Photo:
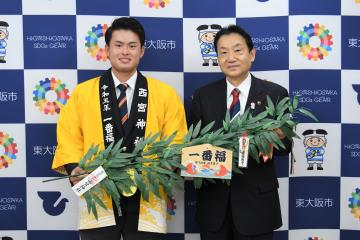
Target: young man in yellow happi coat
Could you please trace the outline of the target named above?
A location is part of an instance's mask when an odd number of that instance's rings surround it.
[[[144,54],[145,33],[141,24],[136,19],[123,17],[115,20],[105,33],[106,49],[107,55],[112,67],[101,76],[87,81],[78,85],[73,92],[68,102],[61,111],[57,127],[57,138],[58,144],[52,167],[54,170],[73,175],[84,171],[77,164],[92,144],[100,144],[101,150],[122,138],[124,139],[123,145],[130,153],[138,140],[152,133],[153,135],[161,130],[163,136],[169,136],[177,131],[174,143],[181,142],[187,130],[183,104],[173,88],[155,79],[143,76],[137,69],[140,60]],[[88,213],[84,199],[80,199],[79,214],[79,224],[81,240],[120,240],[121,236],[125,240],[146,240],[161,239],[166,231],[166,197],[164,193],[160,199],[150,193],[149,203],[141,198],[139,191],[134,190],[134,194],[130,196],[122,196],[119,210],[105,194],[102,199],[109,209],[98,208],[98,220]],[[82,177],[72,177],[70,181],[74,184],[80,181]]]

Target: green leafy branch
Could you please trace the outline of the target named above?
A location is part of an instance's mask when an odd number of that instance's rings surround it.
[[[244,174],[238,167],[239,143],[239,137],[245,134],[249,136],[249,155],[260,164],[260,155],[267,156],[271,156],[274,148],[278,150],[285,149],[286,147],[274,129],[280,129],[287,139],[292,140],[292,138],[299,138],[295,131],[295,127],[299,123],[296,119],[296,115],[302,115],[317,121],[319,120],[313,115],[309,109],[302,107],[298,108],[298,96],[294,96],[293,101],[288,97],[284,98],[275,105],[268,95],[266,110],[253,117],[250,113],[248,108],[242,115],[238,116],[231,121],[229,111],[228,111],[223,122],[223,127],[214,132],[208,133],[214,124],[213,122],[204,127],[200,134],[200,139],[198,136],[198,131],[201,127],[200,121],[195,128],[190,127],[188,134],[192,134],[193,139],[191,141],[195,141],[202,140],[197,144],[205,143],[209,143],[213,145],[225,148],[233,151],[233,172],[239,174]],[[212,183],[216,180],[209,178],[194,178],[194,187],[199,189],[205,180]],[[221,180],[229,184],[231,180]]]
[[[97,219],[97,206],[107,209],[101,198],[104,193],[113,199],[118,208],[120,199],[123,195],[131,194],[133,188],[138,188],[144,199],[148,201],[150,191],[160,198],[160,188],[162,188],[168,196],[172,197],[174,188],[183,188],[183,179],[173,170],[178,169],[186,169],[181,163],[181,152],[182,148],[208,143],[220,147],[226,148],[233,151],[233,172],[242,174],[241,170],[237,167],[239,146],[238,141],[240,135],[247,134],[250,142],[249,155],[259,163],[261,154],[270,156],[273,149],[285,149],[285,146],[274,130],[279,128],[290,141],[294,137],[298,137],[293,128],[298,124],[294,117],[299,114],[317,120],[310,110],[305,108],[298,108],[298,99],[296,95],[292,102],[290,98],[284,98],[275,106],[270,97],[267,97],[267,109],[254,117],[248,111],[232,120],[228,111],[221,128],[213,132],[214,121],[201,128],[201,121],[195,125],[190,127],[181,144],[171,144],[177,133],[175,133],[168,137],[164,137],[157,141],[161,133],[151,134],[139,142],[131,153],[126,153],[121,140],[115,144],[111,144],[104,151],[98,151],[99,146],[92,146],[80,161],[79,166],[87,172],[91,172],[101,165],[109,176],[83,195],[87,203],[88,212],[93,214]],[[211,183],[216,181],[210,178],[193,178],[195,188],[200,188],[205,180]],[[224,180],[229,184],[230,180]]]
[[[108,177],[95,186],[83,195],[87,203],[88,213],[92,212],[96,219],[98,218],[96,207],[98,205],[105,209],[107,209],[100,197],[105,194],[113,199],[118,208],[122,195],[132,195],[134,188],[138,188],[142,194],[143,198],[148,201],[150,191],[160,198],[161,187],[169,197],[173,197],[173,189],[178,188],[182,189],[183,183],[183,179],[174,170],[180,168],[184,168],[180,163],[180,157],[179,153],[181,149],[179,145],[170,145],[177,133],[175,133],[168,137],[164,137],[158,141],[156,141],[159,137],[161,133],[159,132],[154,135],[150,135],[139,142],[131,153],[126,153],[125,148],[121,148],[123,140],[122,139],[115,144],[113,143],[102,151],[98,151],[99,145],[95,146],[91,146],[83,158],[79,161],[79,167],[89,173],[95,170],[99,165],[103,167]]]

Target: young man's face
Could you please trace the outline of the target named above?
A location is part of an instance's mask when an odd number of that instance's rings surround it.
[[[217,49],[218,59],[219,65],[223,73],[230,78],[234,78],[244,80],[246,77],[253,61],[255,60],[255,55],[256,51],[254,47],[250,52],[248,47],[244,38],[240,35],[236,33],[232,33],[228,35],[222,35],[217,43]]]
[[[118,72],[130,73],[136,71],[138,65],[141,58],[143,57],[145,48],[141,46],[140,40],[137,34],[129,30],[116,30],[112,32],[112,37],[109,44],[105,48],[107,53],[108,59],[109,59],[113,69]]]

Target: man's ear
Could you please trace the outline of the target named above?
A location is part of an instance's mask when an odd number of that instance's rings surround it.
[[[140,57],[141,59],[144,55],[145,51],[145,46],[142,46],[141,49],[141,53]]]
[[[250,51],[251,59],[252,64],[255,60],[256,54],[256,48],[254,48]]]
[[[105,50],[108,60],[109,58],[109,47],[106,43],[105,45]]]

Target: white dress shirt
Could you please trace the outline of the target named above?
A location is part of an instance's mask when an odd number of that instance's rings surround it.
[[[240,91],[239,96],[240,107],[240,111],[237,115],[233,116],[236,117],[240,112],[240,115],[244,113],[245,112],[245,108],[247,101],[251,85],[251,75],[249,72],[248,75],[244,81],[238,86],[236,87],[232,85],[228,79],[226,79],[227,89],[227,109],[230,109],[230,106],[233,100],[233,97],[232,92],[234,88],[236,88]]]

